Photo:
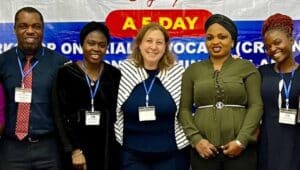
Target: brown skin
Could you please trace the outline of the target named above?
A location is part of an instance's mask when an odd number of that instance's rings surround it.
[[[30,55],[34,55],[38,49],[42,44],[44,27],[43,23],[38,13],[30,13],[23,11],[18,14],[16,22],[14,27],[14,31],[16,35],[18,43],[18,47],[26,54]]]
[[[279,72],[279,70],[286,73],[291,72],[294,68],[298,66],[298,65],[295,61],[293,55],[292,48],[294,41],[294,39],[288,34],[284,31],[279,29],[274,29],[267,31],[264,36],[264,42],[267,55],[276,61],[276,65],[274,69],[278,72]]]
[[[87,69],[81,68],[84,70],[86,70],[89,77],[91,79],[95,81],[98,79],[101,66],[101,62],[102,62],[107,50],[108,44],[107,40],[104,34],[99,31],[92,31],[85,37],[82,48],[83,50],[83,62],[86,68]],[[78,61],[78,66],[82,67],[82,63]]]
[[[226,60],[231,54],[231,50],[234,44],[234,42],[230,34],[224,27],[217,23],[213,24],[207,29],[206,34],[206,46],[210,55],[210,58],[214,64],[215,71],[216,70],[220,70],[223,64]]]
[[[75,169],[82,170],[86,169],[86,160],[84,154],[80,149],[76,149],[72,151],[72,160],[73,168]]]
[[[213,157],[217,155],[218,153],[218,152],[217,148],[206,139],[201,139],[195,146],[195,148],[199,154],[199,155],[205,159],[208,159]]]
[[[244,148],[237,144],[236,141],[230,141],[230,142],[222,146],[221,146],[223,150],[223,153],[229,157],[235,157],[240,155]]]

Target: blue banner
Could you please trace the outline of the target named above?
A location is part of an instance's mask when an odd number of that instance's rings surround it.
[[[55,22],[53,23],[45,23],[44,45],[64,55],[73,60],[78,60],[82,59],[82,50],[79,41],[79,34],[80,30],[85,23],[86,22]],[[250,60],[256,65],[260,65],[270,63],[271,61],[265,54],[261,35],[262,21],[236,21],[239,32],[237,47],[231,52],[244,58]],[[205,37],[172,37],[171,40],[170,48],[177,57],[180,63],[186,67],[192,63],[201,60],[206,59],[208,56],[205,44]],[[114,65],[118,65],[119,62],[131,54],[131,45],[134,37],[122,38],[113,37],[109,46],[105,60]],[[0,26],[1,31],[0,46],[0,53],[1,53],[16,45],[16,38],[14,32],[12,23],[1,23]],[[293,50],[297,60],[300,60],[299,54],[300,52],[300,33],[300,20],[294,22],[295,24],[295,43],[293,47]]]

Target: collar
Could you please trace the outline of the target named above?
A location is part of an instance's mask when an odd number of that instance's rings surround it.
[[[40,47],[37,51],[35,55],[34,53],[32,60],[40,60],[38,59],[44,55],[44,47]],[[18,47],[16,47],[17,56],[19,57],[21,61],[24,61],[25,59],[25,55],[22,50]]]
[[[124,62],[128,64],[125,65],[130,65],[130,67],[134,68],[136,71],[136,77],[135,75],[136,79],[134,80],[136,80],[136,84],[137,84],[147,79],[149,76],[145,68],[141,67],[139,67],[134,63],[135,62],[131,60],[127,60]],[[164,69],[165,70],[159,70],[159,73],[155,76],[158,78],[161,80],[162,80],[166,79],[168,74],[168,70]]]
[[[225,61],[222,66],[221,70],[227,69],[229,66],[230,65],[236,60],[234,59],[233,58],[231,54]],[[205,61],[208,65],[209,63],[210,69],[211,67],[214,71],[213,65],[213,63],[210,59],[210,58],[209,56],[208,59]]]
[[[140,82],[148,78],[149,76],[146,70],[144,70],[146,69],[142,67],[138,67],[137,70],[137,71],[139,75],[138,78],[139,76],[139,80]],[[159,70],[159,73],[155,76],[160,79],[161,79],[161,80],[165,78],[167,74],[167,71],[165,70]]]

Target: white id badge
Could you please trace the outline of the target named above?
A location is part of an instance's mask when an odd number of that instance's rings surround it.
[[[281,108],[279,114],[279,123],[286,124],[294,125],[296,124],[296,120],[297,110],[295,109],[287,109]]]
[[[90,126],[96,126],[100,125],[101,112],[99,111],[93,111],[95,112],[89,111],[85,111],[85,125]]]
[[[150,106],[146,107],[140,107],[138,108],[139,112],[139,121],[155,121],[156,119],[155,111],[155,107],[153,106]]]
[[[17,88],[19,87],[15,88],[15,102],[20,103],[31,103],[32,95],[32,89],[26,88]]]

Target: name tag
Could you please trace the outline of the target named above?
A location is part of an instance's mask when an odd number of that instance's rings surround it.
[[[140,107],[138,108],[139,112],[139,121],[155,121],[156,119],[155,110],[155,106],[149,106],[147,107]]]
[[[296,120],[297,110],[295,109],[286,109],[282,108],[280,109],[279,118],[279,123],[286,124],[294,125],[296,124]]]
[[[85,125],[90,126],[99,126],[100,124],[101,112],[99,111],[93,111],[95,112],[89,111],[85,111]]]
[[[15,88],[15,102],[20,103],[31,103],[32,95],[32,89],[26,88]]]

